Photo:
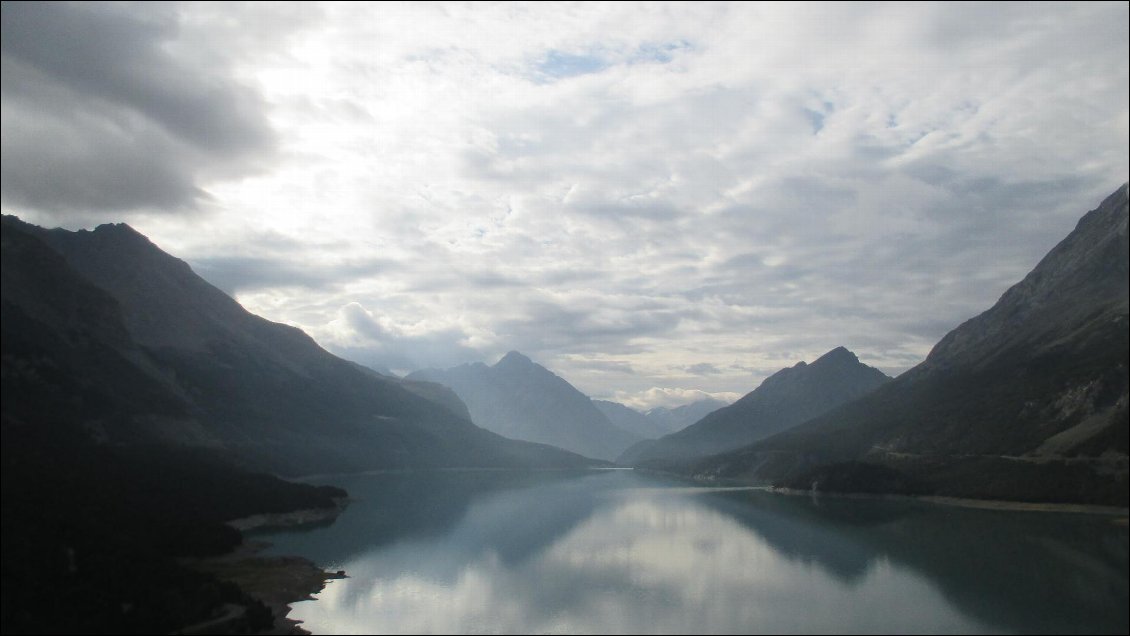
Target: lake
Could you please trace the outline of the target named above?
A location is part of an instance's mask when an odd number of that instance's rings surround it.
[[[329,582],[316,601],[296,603],[291,614],[315,634],[342,633],[1033,633],[1128,633],[1128,533],[1125,523],[1104,515],[966,509],[917,501],[788,496],[755,489],[710,489],[626,470],[569,473],[453,472],[337,476],[318,481],[345,487],[355,500],[332,524],[255,535],[273,543],[270,553],[305,555],[329,571],[344,569],[351,578]]]

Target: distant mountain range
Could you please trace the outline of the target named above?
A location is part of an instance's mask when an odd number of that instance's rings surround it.
[[[643,413],[617,402],[601,400],[593,400],[594,405],[615,425],[646,440],[658,438],[686,427],[711,412],[727,405],[722,401],[708,398],[674,408],[656,407]]]
[[[656,440],[645,440],[628,449],[617,461],[627,464],[645,464],[653,460],[688,459],[732,450],[778,433],[868,393],[890,380],[884,373],[860,362],[854,353],[841,346],[823,355],[811,364],[800,362],[793,367],[780,370],[764,380],[757,388],[733,404],[713,411],[695,423],[679,431]]]
[[[1023,280],[1008,290],[992,308],[946,334],[921,364],[868,395],[782,433],[730,453],[680,465],[678,469],[702,478],[773,482],[794,488],[839,491],[902,492],[1019,500],[1088,502],[1127,505],[1128,401],[1128,219],[1126,184],[1081,219],[1074,231],[1050,251]]]
[[[615,426],[590,399],[560,377],[516,351],[511,351],[492,367],[482,363],[466,364],[444,370],[432,369],[415,372],[407,376],[406,380],[435,382],[451,388],[466,404],[476,424],[506,437],[549,444],[593,458],[612,459],[642,437]]]
[[[648,410],[645,414],[648,419],[656,423],[665,429],[665,434],[675,433],[700,420],[709,414],[729,404],[719,400],[708,398],[674,408],[662,407],[656,407]]]

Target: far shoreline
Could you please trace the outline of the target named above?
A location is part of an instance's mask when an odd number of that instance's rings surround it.
[[[1047,502],[1032,502],[968,498],[934,495],[910,495],[890,493],[848,493],[780,488],[769,486],[750,486],[765,491],[788,496],[808,496],[816,498],[867,499],[918,501],[945,506],[977,509],[1028,512],[1045,512],[1090,514],[1117,517],[1126,517],[1130,512],[1130,508],[1095,504],[1082,504]]]
[[[915,495],[891,493],[860,493],[804,490],[779,487],[763,484],[752,484],[733,479],[711,481],[682,474],[647,468],[632,468],[642,473],[677,478],[711,489],[740,488],[763,491],[788,496],[807,496],[817,498],[863,499],[918,501],[946,506],[979,509],[1024,512],[1045,512],[1091,514],[1123,518],[1123,524],[1130,514],[1130,508],[1110,505],[1055,502],[1032,502],[1005,500],[967,498],[936,495]]]

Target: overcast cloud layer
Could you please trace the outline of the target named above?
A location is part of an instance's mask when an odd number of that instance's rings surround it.
[[[675,405],[708,393],[736,398],[772,372],[843,345],[892,375],[918,363],[945,332],[988,307],[1128,175],[1128,4],[581,4],[64,4],[2,4],[3,210],[38,224],[75,228],[125,220],[262,316],[300,326],[331,350],[371,365],[403,370],[481,360],[491,363],[508,350],[519,349],[592,395],[638,406]]]

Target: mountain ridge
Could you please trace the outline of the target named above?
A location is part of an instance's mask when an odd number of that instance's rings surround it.
[[[645,412],[641,412],[618,402],[594,399],[593,404],[615,425],[640,437],[645,441],[652,440],[677,431],[698,420],[703,416],[720,408],[728,405],[724,402],[710,397],[673,408],[655,407]]]
[[[257,317],[191,271],[187,263],[164,252],[127,224],[103,225],[91,231],[46,230],[5,215],[4,317],[6,345],[31,338],[27,346],[53,352],[54,360],[79,362],[79,349],[64,350],[55,344],[80,331],[102,354],[84,363],[81,383],[102,383],[99,399],[113,403],[118,413],[111,425],[100,425],[107,440],[125,443],[147,441],[194,444],[222,449],[245,467],[287,474],[398,467],[582,464],[583,460],[545,448],[507,440],[473,425],[445,390],[418,385],[413,392],[405,382],[371,373],[322,349],[301,330]],[[106,360],[120,360],[115,371],[146,379],[140,384],[167,404],[163,411],[128,402],[129,392],[97,369]],[[102,326],[89,324],[72,297],[98,297]],[[71,324],[51,319],[45,307],[51,303],[71,313]],[[35,259],[53,264],[40,272],[17,257],[16,246]],[[56,276],[32,286],[20,281],[52,273]]]
[[[491,367],[481,362],[464,364],[444,370],[436,369],[420,370],[406,376],[406,380],[426,380],[448,386],[466,403],[475,423],[502,435],[533,442],[548,444],[598,459],[611,459],[641,437],[617,427],[594,405],[593,401],[559,376],[517,351],[510,351]]]
[[[696,422],[712,412],[726,406],[731,403],[711,398],[706,398],[673,408],[663,407],[655,407],[646,411],[645,416],[665,429],[665,434],[677,432]]]
[[[618,462],[642,465],[656,461],[683,460],[732,450],[787,429],[873,390],[890,379],[885,374],[860,362],[855,354],[841,346],[827,352],[811,363],[802,361],[778,371],[763,380],[760,385],[731,405],[715,410],[690,426],[656,440],[647,440],[630,448],[618,458]]]
[[[729,453],[672,468],[708,479],[737,479],[811,490],[814,484],[825,490],[908,493],[1019,500],[1127,505],[1128,369],[1128,296],[1127,183],[1081,218],[1075,229],[1043,257],[1030,273],[1006,291],[991,308],[964,322],[940,340],[925,361],[869,395],[777,435]]]

